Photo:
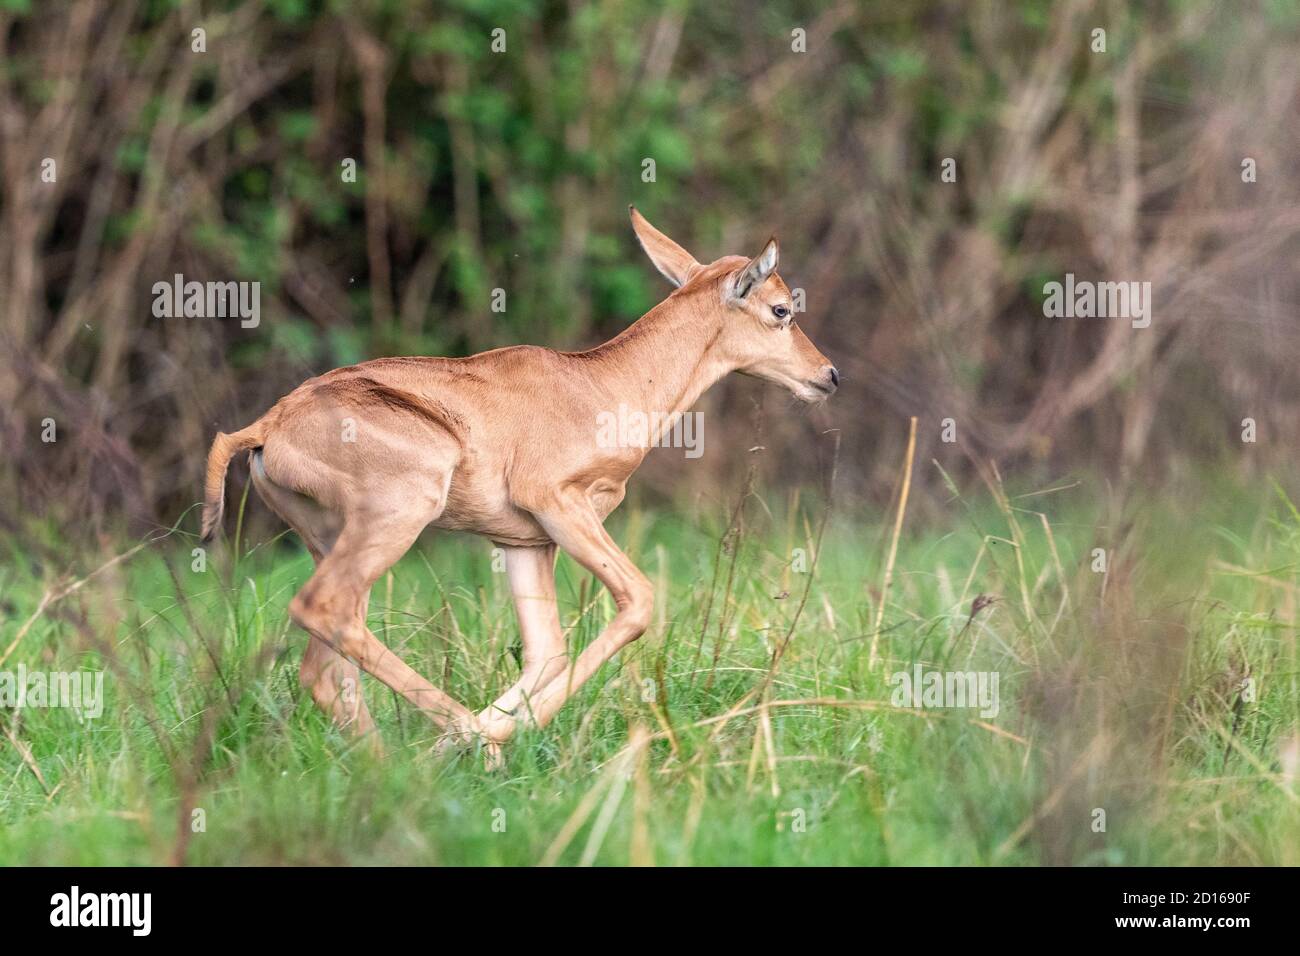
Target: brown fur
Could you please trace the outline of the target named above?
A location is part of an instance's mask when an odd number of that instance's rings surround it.
[[[754,260],[729,256],[703,266],[632,210],[634,230],[652,261],[679,288],[616,338],[590,351],[571,353],[529,346],[509,347],[464,358],[385,358],[341,368],[306,381],[245,430],[216,437],[209,455],[203,521],[205,539],[220,526],[225,468],[236,451],[253,448],[253,482],[263,500],[301,535],[319,564],[317,572],[291,604],[290,613],[312,636],[302,675],[316,700],[341,723],[366,731],[372,726],[363,703],[343,707],[335,697],[358,664],[428,712],[455,743],[480,735],[495,749],[525,717],[543,725],[598,665],[649,626],[650,586],[601,527],[649,448],[603,448],[596,441],[598,414],[620,407],[659,413],[686,412],[709,386],[731,370],[780,383],[805,401],[821,401],[835,389],[836,372],[792,321],[775,316],[775,307],[791,308],[790,292],[777,274],[775,239]],[[525,668],[518,683],[477,717],[405,666],[364,627],[370,586],[429,525],[483,535],[504,546],[525,648]],[[595,642],[566,668],[554,599],[553,566],[557,545],[598,576],[614,596],[620,612]]]

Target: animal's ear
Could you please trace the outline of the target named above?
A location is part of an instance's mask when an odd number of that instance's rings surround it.
[[[687,281],[692,270],[699,268],[699,263],[685,250],[652,226],[633,206],[629,206],[633,228],[642,247],[654,265],[675,287],[679,287]]]
[[[737,277],[732,293],[736,298],[743,299],[754,289],[762,285],[776,269],[779,257],[779,249],[775,235],[768,241],[761,252],[747,264]]]

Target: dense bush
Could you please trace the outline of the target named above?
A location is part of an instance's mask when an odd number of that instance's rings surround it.
[[[1250,464],[1285,452],[1300,430],[1295,312],[1297,233],[1295,118],[1300,90],[1300,13],[1283,2],[987,3],[564,4],[519,0],[210,3],[5,0],[0,6],[1,223],[0,228],[0,434],[5,450],[4,499],[79,517],[117,512],[167,523],[198,496],[198,469],[214,429],[242,425],[308,374],[383,353],[455,354],[523,341],[583,349],[622,328],[667,291],[633,243],[625,213],[631,202],[700,257],[755,252],[772,229],[782,237],[782,275],[808,294],[803,326],[840,367],[846,386],[825,413],[791,415],[784,398],[766,394],[765,441],[776,451],[841,428],[844,486],[883,499],[893,484],[909,414],[920,416],[918,459],[960,470],[965,452],[1062,468],[1099,464],[1121,479],[1143,478],[1220,454]],[[1121,321],[1044,318],[1043,284],[1069,271],[1086,278],[1151,281],[1155,321],[1145,330]],[[261,282],[261,325],[153,317],[151,287],[179,272],[188,278]],[[760,390],[740,381],[709,398],[711,452],[684,478],[705,491],[743,464]],[[804,481],[821,467],[814,456],[772,453],[764,467]],[[1241,455],[1240,421],[1256,418],[1261,440]],[[59,442],[41,442],[44,419],[56,420]],[[490,311],[492,289],[506,290],[506,312]],[[1242,182],[1245,158],[1256,161],[1257,182]],[[941,181],[944,159],[955,159],[956,182]],[[42,181],[43,159],[55,160],[56,181]],[[657,461],[649,478],[684,471]],[[356,160],[356,182],[343,179],[343,160]],[[205,30],[206,52],[194,52],[194,29]],[[655,160],[655,182],[643,181],[644,159]],[[951,417],[958,443],[939,441]]]

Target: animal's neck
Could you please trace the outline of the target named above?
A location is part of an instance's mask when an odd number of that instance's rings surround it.
[[[665,414],[682,413],[689,409],[707,389],[735,368],[715,347],[721,328],[719,317],[706,307],[702,299],[707,293],[671,296],[609,342],[584,354],[600,362],[611,396],[638,411]]]

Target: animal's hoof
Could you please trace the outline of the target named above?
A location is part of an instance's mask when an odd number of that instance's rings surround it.
[[[503,764],[501,741],[494,738],[492,733],[477,716],[467,721],[458,721],[448,726],[434,746],[434,751],[440,755],[469,751],[476,746],[481,746],[485,763],[485,769],[492,771],[500,768]]]
[[[485,770],[489,772],[500,770],[504,765],[503,753],[501,745],[479,737],[470,742],[457,737],[448,736],[440,739],[433,749],[439,755],[458,754],[465,753],[471,750],[476,742],[481,745]]]
[[[438,753],[448,753],[461,751],[470,748],[478,741],[482,739],[481,732],[477,726],[457,723],[448,726],[438,738],[433,749]]]
[[[476,720],[486,740],[498,745],[502,744],[514,734],[516,727],[516,719],[512,714],[490,707],[478,714]]]

